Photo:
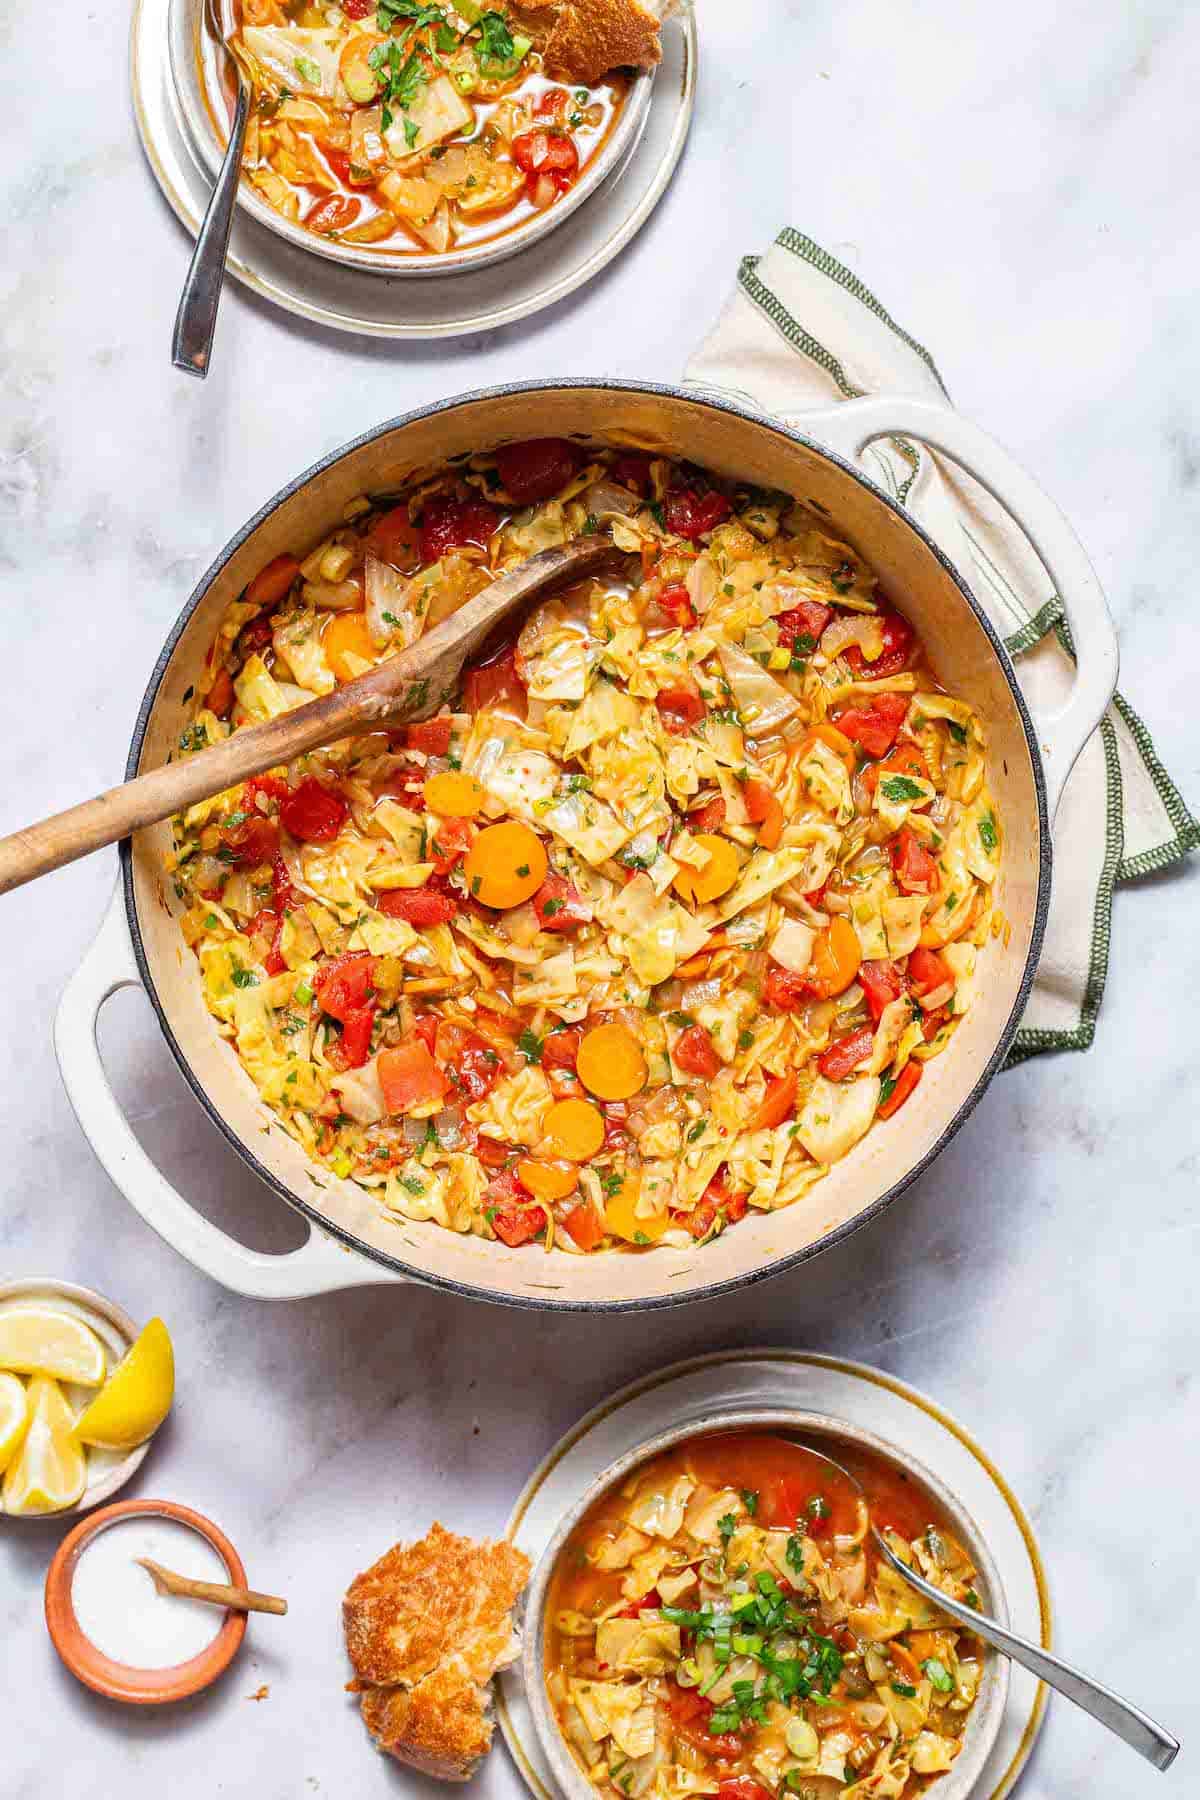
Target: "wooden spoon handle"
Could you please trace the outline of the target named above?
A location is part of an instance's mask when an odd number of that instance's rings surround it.
[[[496,579],[458,611],[425,634],[415,645],[332,693],[260,725],[241,729],[219,744],[141,776],[0,840],[0,894],[8,891],[270,769],[387,720],[415,719],[436,711],[457,683],[465,657],[478,647],[492,627],[519,602],[552,585],[588,572],[613,551],[609,539],[593,537],[540,553]]]

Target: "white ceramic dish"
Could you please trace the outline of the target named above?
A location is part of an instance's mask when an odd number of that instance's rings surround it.
[[[126,1355],[138,1333],[138,1325],[122,1307],[89,1288],[50,1279],[34,1278],[0,1283],[0,1312],[36,1300],[55,1310],[80,1319],[98,1335],[105,1347],[109,1371]],[[150,1447],[152,1439],[125,1453],[89,1449],[87,1455],[87,1485],[77,1504],[54,1514],[10,1515],[0,1502],[0,1517],[25,1523],[73,1516],[87,1511],[116,1494],[140,1467]],[[67,1385],[66,1392],[77,1410],[96,1390]]]
[[[509,1520],[508,1534],[536,1563],[526,1609],[527,1650],[522,1662],[501,1676],[498,1716],[508,1747],[535,1800],[586,1794],[574,1783],[577,1772],[548,1714],[535,1642],[540,1599],[565,1527],[622,1468],[641,1460],[661,1441],[759,1419],[824,1420],[828,1427],[890,1453],[924,1480],[943,1501],[979,1560],[990,1609],[1032,1640],[1051,1647],[1050,1603],[1037,1546],[1025,1515],[996,1468],[956,1421],[915,1390],[867,1366],[788,1350],[723,1352],[681,1363],[633,1383],[588,1414],[554,1447],[531,1477]],[[1002,1800],[1016,1782],[1042,1723],[1046,1691],[1025,1671],[990,1656],[985,1691],[956,1769],[931,1791],[940,1800]]]
[[[303,252],[372,275],[398,278],[455,276],[490,267],[543,242],[573,215],[633,153],[647,122],[657,71],[652,69],[635,76],[614,127],[568,193],[545,211],[492,239],[442,254],[364,248],[322,238],[287,220],[243,180],[239,188],[238,205],[259,223]],[[205,0],[168,0],[168,52],[171,77],[190,143],[199,154],[211,180],[215,180],[225,152],[227,132],[217,126],[220,94],[213,52],[204,24]]]
[[[516,1249],[426,1222],[396,1221],[360,1186],[314,1165],[268,1110],[204,1006],[202,987],[174,916],[181,906],[164,875],[170,825],[154,827],[123,847],[125,922],[114,913],[62,1000],[55,1030],[60,1066],[81,1123],[109,1172],[142,1215],[186,1256],[236,1292],[278,1298],[406,1276],[481,1299],[544,1309],[613,1310],[664,1307],[742,1287],[801,1263],[860,1227],[897,1199],[959,1129],[1008,1054],[1034,978],[1049,898],[1052,810],[1075,758],[1107,705],[1116,679],[1116,641],[1101,592],[1081,547],[1054,505],[999,447],[954,411],[905,397],[845,402],[806,421],[811,437],[757,413],[683,389],[600,379],[522,384],[465,395],[384,425],[297,478],[248,523],[202,579],[164,646],[137,721],[126,773],[159,766],[178,742],[187,702],[226,607],[271,557],[319,542],[355,495],[394,493],[413,469],[536,434],[656,450],[761,485],[784,488],[824,512],[865,555],[930,648],[942,681],[976,707],[988,737],[990,785],[1004,823],[1005,855],[996,898],[1009,928],[985,947],[975,1004],[911,1103],[834,1167],[801,1204],[745,1221],[704,1248],[586,1256]],[[899,506],[861,472],[857,450],[896,432],[922,440],[969,469],[1027,529],[1064,600],[1079,654],[1074,688],[1061,712],[1033,723],[1003,647],[960,574]],[[112,1096],[96,1050],[95,1015],[115,987],[143,982],[184,1076],[229,1143],[275,1192],[317,1227],[304,1248],[280,1259],[250,1253],[195,1212],[149,1163]]]
[[[545,1613],[551,1579],[565,1543],[587,1509],[635,1468],[680,1443],[712,1431],[712,1424],[676,1423],[633,1448],[602,1471],[561,1518],[534,1571],[527,1596],[522,1674],[525,1695],[542,1750],[568,1800],[594,1800],[594,1790],[559,1731],[542,1676],[545,1650]],[[840,1443],[850,1443],[913,1475],[936,1498],[978,1570],[983,1609],[1001,1624],[1008,1625],[1008,1611],[998,1570],[978,1526],[954,1494],[913,1456],[865,1428],[826,1413],[790,1408],[732,1408],[719,1418],[720,1431],[771,1430],[804,1435],[837,1459]],[[968,1719],[961,1750],[950,1772],[936,1783],[937,1800],[966,1800],[991,1754],[1001,1727],[1010,1676],[1008,1660],[988,1653],[976,1703]]]
[[[663,55],[641,137],[579,210],[545,241],[500,265],[406,282],[337,265],[289,243],[241,210],[235,218],[226,270],[241,285],[288,312],[338,331],[398,339],[432,339],[485,331],[517,321],[565,298],[601,271],[638,232],[665,193],[689,132],[696,91],[697,42],[694,18],[687,9],[663,27]],[[131,29],[131,90],[136,124],[150,167],[169,205],[191,236],[196,236],[212,189],[212,178],[185,125],[168,58],[168,0],[136,0]]]

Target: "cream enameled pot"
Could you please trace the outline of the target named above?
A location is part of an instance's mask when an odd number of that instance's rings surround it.
[[[866,1222],[903,1191],[961,1125],[1004,1060],[1033,982],[1050,893],[1050,819],[1069,770],[1111,696],[1116,678],[1116,642],[1101,592],[1081,547],[1058,510],[996,444],[949,409],[903,397],[848,402],[804,420],[805,436],[759,414],[679,388],[584,379],[505,387],[464,396],[386,423],[307,472],[268,503],[228,545],[191,595],[153,673],[134,732],[127,775],[161,765],[178,739],[185,704],[226,606],[265,563],[283,550],[304,550],[342,521],[345,504],[360,493],[392,493],[416,467],[507,441],[551,434],[662,451],[759,484],[784,489],[821,511],[868,556],[888,593],[914,621],[947,688],[968,698],[984,719],[989,745],[989,779],[1004,823],[1005,855],[997,901],[1010,928],[986,946],[974,1006],[903,1112],[868,1137],[797,1205],[746,1221],[701,1250],[581,1256],[517,1248],[387,1216],[365,1190],[312,1166],[270,1114],[205,1008],[198,973],[176,924],[177,903],[162,870],[170,827],[154,827],[122,847],[123,891],[62,1001],[55,1028],[60,1066],[80,1122],[102,1162],[141,1215],[190,1260],[235,1292],[282,1299],[360,1284],[411,1278],[483,1299],[539,1308],[619,1309],[673,1305],[761,1279],[805,1259]],[[873,439],[895,433],[926,442],[969,470],[1027,530],[1066,606],[1079,656],[1075,684],[1061,713],[1033,725],[1005,652],[960,575],[911,519],[848,460]],[[142,982],[183,1073],[214,1122],[247,1163],[313,1226],[305,1247],[279,1257],[249,1251],[202,1218],[148,1161],[112,1094],[96,1049],[96,1014],[111,992]]]

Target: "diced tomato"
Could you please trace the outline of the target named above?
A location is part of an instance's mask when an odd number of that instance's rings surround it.
[[[596,1248],[603,1239],[604,1231],[593,1206],[587,1203],[579,1203],[563,1219],[564,1228],[581,1251],[588,1252]]]
[[[455,895],[432,889],[427,883],[423,888],[386,890],[378,892],[377,901],[378,909],[387,916],[400,919],[419,929],[449,922],[460,911],[460,902]]]
[[[728,1185],[726,1166],[722,1165],[721,1170],[709,1183],[698,1205],[685,1219],[686,1226],[693,1237],[699,1239],[707,1236],[716,1221],[718,1213],[723,1214],[727,1223],[738,1223],[748,1211],[748,1195],[744,1192],[733,1192]]]
[[[685,487],[669,491],[665,502],[664,515],[668,532],[694,542],[729,517],[732,510],[730,502],[714,489],[702,494],[691,488]]]
[[[502,1170],[507,1162],[519,1154],[516,1147],[475,1133],[473,1128],[469,1128],[474,1152],[481,1165],[490,1170]]]
[[[463,682],[463,705],[472,715],[485,710],[507,709],[524,718],[527,707],[526,691],[517,671],[515,648],[511,646],[490,662],[473,667],[465,672]]]
[[[643,497],[650,491],[650,457],[632,452],[619,455],[612,466],[610,473],[614,481],[633,490],[639,496]]]
[[[332,173],[344,186],[359,187],[374,186],[377,173],[373,170],[363,170],[352,164],[349,154],[343,150],[322,142],[320,148]]]
[[[279,802],[289,793],[288,785],[286,779],[268,774],[264,774],[250,777],[243,787],[243,808],[248,811],[256,808],[257,800],[262,797]]]
[[[218,671],[206,698],[205,706],[219,718],[226,719],[232,710],[235,698],[235,694],[232,677],[227,669],[223,667]]]
[[[573,932],[592,918],[592,909],[569,880],[551,872],[534,896],[532,902],[540,925],[545,931]]]
[[[568,135],[558,130],[536,129],[513,138],[511,149],[514,162],[527,176],[530,187],[534,187],[542,176],[548,176],[561,192],[569,188],[579,168],[579,156],[574,140]]]
[[[745,782],[742,791],[743,798],[750,821],[758,826],[757,839],[762,848],[772,850],[778,846],[783,830],[783,812],[782,807],[772,788],[765,782],[752,780]]]
[[[248,585],[245,595],[246,602],[256,606],[270,608],[278,605],[287,595],[300,571],[300,565],[296,558],[286,553],[278,556],[265,565]]]
[[[559,438],[542,438],[503,446],[496,453],[497,470],[505,488],[518,504],[525,505],[550,498],[564,488],[581,466],[582,452],[567,440]]]
[[[929,1042],[937,1036],[948,1015],[945,1007],[939,1007],[926,1014],[922,1026],[922,1035],[925,1042]]]
[[[688,814],[686,820],[687,828],[694,833],[703,833],[712,834],[718,832],[725,822],[726,816],[726,801],[719,797],[708,802],[702,807]]]
[[[891,859],[896,881],[907,893],[933,894],[940,884],[936,861],[924,848],[910,828],[905,825],[892,846]]]
[[[877,1117],[887,1119],[894,1115],[906,1101],[922,1078],[923,1064],[910,1061],[900,1073],[886,1099],[881,1102],[877,1110]]]
[[[280,819],[291,835],[304,842],[325,843],[335,839],[348,815],[348,807],[341,797],[325,787],[314,776],[305,778],[280,801]]]
[[[722,1781],[718,1787],[717,1800],[772,1800],[771,1792],[759,1783],[748,1777],[738,1777]]]
[[[870,1015],[874,1022],[878,1023],[886,1006],[904,994],[906,983],[904,972],[898,964],[889,960],[864,961],[859,968],[858,979],[863,989]]]
[[[908,975],[915,993],[920,996],[930,993],[954,979],[952,971],[944,959],[933,950],[919,946],[910,953],[908,963]]]
[[[567,89],[560,87],[553,87],[543,91],[534,108],[534,114],[539,117],[554,119],[562,124],[572,104],[571,95]]]
[[[818,1066],[822,1075],[827,1079],[835,1082],[843,1080],[871,1054],[874,1038],[874,1029],[868,1025],[835,1041],[818,1059]]]
[[[676,583],[665,587],[658,596],[657,605],[672,621],[679,629],[689,629],[696,624],[697,617],[686,586]]]
[[[544,1039],[541,1060],[543,1069],[562,1068],[574,1069],[583,1034],[581,1028],[567,1028],[549,1033]]]
[[[406,726],[405,731],[405,742],[407,747],[430,755],[445,756],[449,751],[452,734],[452,718],[448,715],[441,716]]]
[[[841,653],[859,678],[882,679],[900,673],[908,663],[915,635],[907,620],[899,612],[887,611],[880,615],[883,641],[882,654],[872,662],[863,657],[859,645],[850,645]]]
[[[711,1079],[718,1071],[720,1063],[709,1032],[701,1025],[693,1025],[683,1031],[675,1043],[672,1054],[674,1063],[685,1072],[706,1079]]]
[[[657,1589],[654,1588],[622,1610],[616,1616],[624,1618],[637,1618],[643,1610],[655,1610],[662,1606],[662,1598]]]
[[[339,1021],[346,1021],[352,1012],[364,1006],[374,989],[375,957],[365,953],[349,953],[322,963],[314,979],[315,994],[322,1010]]]
[[[544,1208],[537,1206],[521,1206],[517,1204],[518,1196],[524,1197],[524,1191],[511,1172],[506,1171],[495,1178],[485,1191],[484,1197],[487,1213],[495,1233],[508,1247],[519,1247],[535,1239],[546,1227],[548,1220]]]
[[[459,863],[473,841],[474,829],[469,819],[448,817],[439,820],[436,832],[428,845],[428,854],[434,865],[435,874],[445,876]]]
[[[783,1077],[768,1076],[763,1098],[749,1125],[749,1130],[760,1130],[774,1127],[782,1123],[793,1110],[798,1086],[796,1070],[789,1070]]]
[[[261,616],[245,624],[235,641],[235,653],[243,659],[256,652],[261,652],[272,640],[272,626],[269,617]]]
[[[781,1011],[791,1012],[805,1000],[812,997],[813,990],[806,977],[772,963],[768,969],[764,985],[764,997],[768,1004]]]
[[[377,0],[341,0],[341,9],[348,18],[358,20],[366,17],[376,11]]]
[[[674,735],[683,735],[705,716],[706,708],[698,689],[680,685],[662,690],[656,697],[656,704],[666,730]]]
[[[439,1022],[438,1016],[432,1014],[426,1014],[414,1020],[412,1029],[414,1033],[425,1045],[430,1052],[434,1052]]]
[[[833,609],[815,601],[802,600],[795,606],[775,616],[780,644],[792,651],[793,655],[803,656],[815,649],[823,632],[833,616]]]
[[[346,229],[357,221],[362,205],[360,198],[333,194],[318,202],[305,216],[303,222],[308,229],[323,235],[333,235]]]
[[[611,1103],[603,1108],[605,1133],[601,1152],[625,1151],[630,1141],[627,1126],[627,1107],[622,1103]]]
[[[913,777],[927,781],[929,777],[928,766],[923,755],[917,746],[909,741],[901,740],[896,743],[886,760],[869,765],[863,772],[863,783],[873,797],[880,779],[898,776]],[[915,810],[923,810],[929,803],[925,802]]]
[[[443,1019],[438,1025],[435,1046],[435,1054],[458,1098],[470,1104],[485,1098],[503,1074],[504,1068],[496,1052],[481,1036],[467,1028]]]
[[[421,524],[421,558],[424,563],[435,562],[450,549],[470,544],[486,549],[499,523],[499,516],[494,508],[477,499],[458,500],[446,495],[432,497],[426,501]]]
[[[843,735],[862,746],[870,757],[886,756],[892,749],[908,709],[909,697],[903,694],[881,693],[868,706],[846,709],[834,716],[833,722]]]
[[[252,867],[272,860],[277,853],[279,838],[278,829],[275,823],[255,811],[240,818],[238,824],[221,827],[221,843],[222,859],[235,867]]]
[[[446,1085],[444,1075],[425,1043],[420,1038],[414,1037],[398,1046],[381,1052],[376,1063],[388,1114],[407,1114],[418,1108],[424,1109],[439,1105],[445,1099]]]
[[[337,1069],[346,1070],[362,1066],[368,1060],[376,1010],[373,1003],[352,1010],[347,1013],[340,1038],[327,1045],[327,1055]]]
[[[422,528],[411,521],[407,504],[401,504],[379,515],[372,523],[366,535],[365,543],[375,555],[404,572],[413,573],[420,565],[422,558]]]

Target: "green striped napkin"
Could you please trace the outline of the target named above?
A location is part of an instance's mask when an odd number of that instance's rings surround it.
[[[1169,867],[1200,845],[1200,828],[1166,772],[1140,719],[1119,693],[1080,758],[1066,788],[1054,826],[1055,864],[1052,903],[1038,977],[1009,1060],[1011,1064],[1044,1050],[1090,1048],[1106,979],[1114,885]],[[945,386],[929,353],[896,323],[856,276],[804,235],[787,227],[765,256],[744,258],[735,290],[713,332],[686,368],[687,383],[774,415],[804,430],[804,413],[836,399],[894,392],[948,402]],[[1071,684],[1071,645],[1061,605],[1034,550],[1010,518],[961,470],[909,440],[889,439],[872,444],[863,455],[864,469],[919,521],[971,581],[977,598],[1016,660],[1022,688],[1042,710],[1056,707]]]

